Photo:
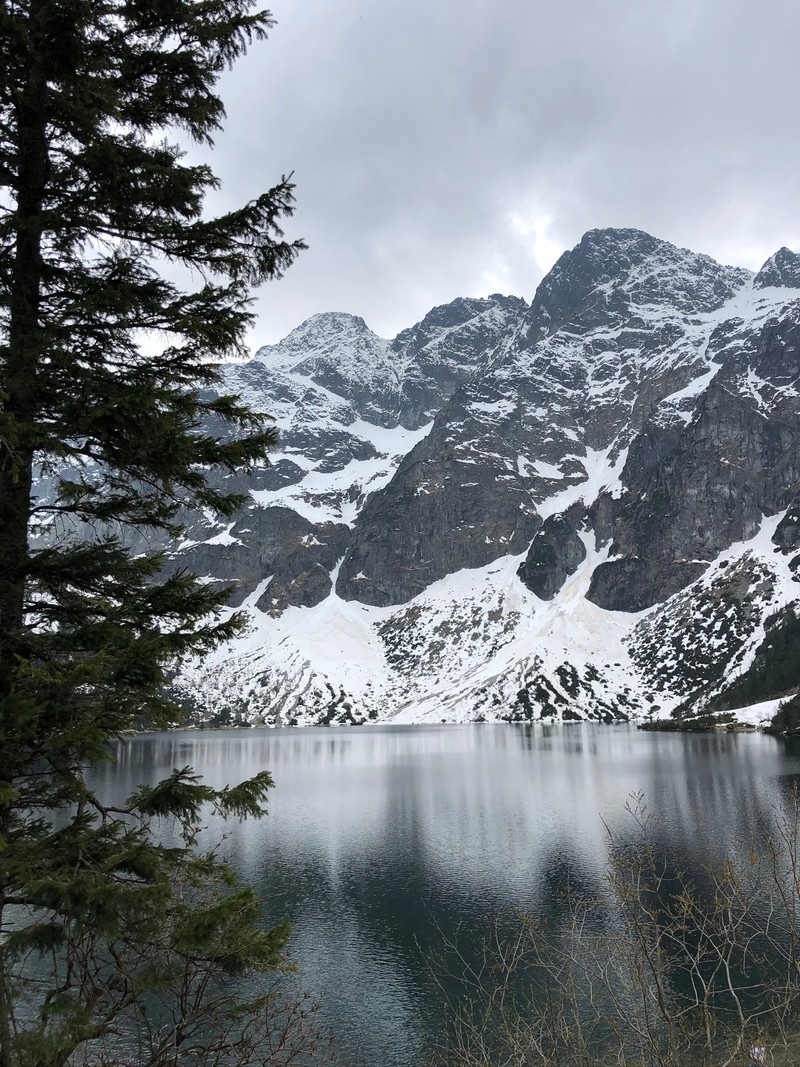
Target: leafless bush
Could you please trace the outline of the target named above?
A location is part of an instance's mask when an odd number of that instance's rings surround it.
[[[600,891],[592,896],[567,893],[565,922],[556,925],[534,916],[524,916],[510,934],[497,924],[484,940],[478,963],[471,963],[459,934],[447,943],[441,987],[448,1003],[448,1028],[436,1055],[437,1062],[452,1067],[532,1067],[539,1065],[650,1065],[654,1067],[746,1063],[751,1045],[766,1044],[773,1065],[795,1063],[800,1055],[800,802],[796,789],[776,818],[774,833],[752,850],[712,861],[694,876],[672,868],[641,794],[629,801],[630,831],[623,841],[609,832],[611,860]],[[460,994],[447,993],[454,973],[460,980]]]

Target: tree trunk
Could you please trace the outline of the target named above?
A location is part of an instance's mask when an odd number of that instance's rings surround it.
[[[46,129],[47,82],[40,51],[37,61],[31,63],[18,90],[14,108],[17,131],[15,241],[9,298],[9,328],[2,385],[5,434],[0,443],[0,705],[5,743],[0,746],[0,780],[11,783],[15,776],[13,734],[15,709],[8,699],[19,657],[25,655],[24,629],[25,588],[29,565],[28,537],[35,442],[33,424],[36,413],[36,381],[42,353],[42,334],[39,319],[43,274],[42,241],[42,213],[48,168]],[[5,956],[0,941],[0,1067],[12,1067],[11,1000]],[[5,873],[0,869],[0,939],[4,932]],[[0,804],[0,835],[5,836],[9,828],[10,806]],[[31,7],[31,35],[37,34],[36,20],[42,0]]]
[[[0,661],[0,698],[10,687],[10,676],[21,641],[28,559],[28,533],[34,450],[33,421],[35,414],[37,374],[42,354],[42,341],[39,317],[43,275],[42,242],[42,213],[49,165],[46,122],[48,88],[41,49],[32,49],[33,56],[18,92],[14,110],[17,127],[16,209],[14,220],[16,235],[9,301],[9,331],[4,386],[4,405],[9,434],[0,454]],[[39,35],[38,18],[47,0],[39,0],[31,5],[30,24],[31,39]]]

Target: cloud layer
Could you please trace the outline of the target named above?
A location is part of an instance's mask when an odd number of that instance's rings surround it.
[[[800,246],[797,188],[800,154],[798,137],[800,4],[792,0],[572,0],[274,0],[277,27],[222,80],[228,118],[210,161],[225,184],[213,206],[227,207],[256,194],[291,170],[297,185],[297,213],[286,229],[311,245],[283,281],[265,287],[258,296],[253,345],[275,341],[315,311],[338,310],[361,314],[377,333],[388,337],[419,319],[432,306],[460,296],[502,291],[530,298],[544,271],[590,227],[633,226],[727,262],[756,267],[781,245]]]

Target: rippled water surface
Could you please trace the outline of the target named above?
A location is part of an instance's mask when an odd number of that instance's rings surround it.
[[[177,767],[192,765],[211,785],[222,786],[269,768],[276,782],[267,820],[228,825],[225,848],[243,877],[264,892],[271,921],[287,915],[296,927],[291,949],[307,987],[323,997],[324,1013],[345,1053],[368,1067],[422,1065],[428,1038],[438,1025],[438,997],[425,957],[461,921],[473,929],[490,917],[527,909],[557,915],[566,882],[590,886],[603,875],[609,831],[625,835],[627,799],[640,790],[662,818],[667,843],[683,863],[700,865],[714,849],[734,847],[763,836],[792,783],[800,776],[800,756],[781,741],[755,734],[684,735],[644,733],[627,726],[505,726],[471,725],[184,733],[139,736],[121,744],[117,763],[97,770],[106,796],[125,797],[140,783],[155,781]]]

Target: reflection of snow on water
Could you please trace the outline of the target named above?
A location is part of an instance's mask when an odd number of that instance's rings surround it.
[[[359,1049],[366,1067],[423,1062],[425,1040],[437,1023],[438,999],[424,956],[462,921],[473,931],[494,914],[511,916],[523,908],[558,917],[566,882],[590,889],[598,884],[607,859],[607,823],[614,833],[625,833],[624,805],[632,792],[643,791],[652,810],[663,813],[665,842],[686,871],[698,870],[717,849],[743,847],[768,828],[781,797],[800,773],[800,761],[780,741],[761,735],[687,735],[642,733],[629,726],[539,725],[529,726],[372,727],[368,729],[208,731],[139,736],[120,745],[118,763],[96,769],[102,795],[119,797],[188,763],[216,787],[269,768],[276,782],[266,820],[229,825],[224,847],[244,879],[263,890],[270,922],[287,915],[296,926],[292,949],[307,987],[323,996],[325,1017],[349,1054]],[[223,827],[212,823],[208,833],[218,835]]]

